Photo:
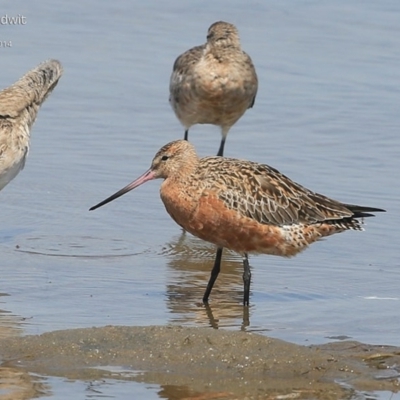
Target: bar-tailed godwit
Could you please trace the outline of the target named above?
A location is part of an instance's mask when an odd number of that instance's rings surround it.
[[[237,27],[229,23],[220,21],[211,25],[208,31],[206,44],[191,48],[179,56],[174,63],[173,70],[170,80],[170,103],[177,117],[185,128],[185,139],[188,140],[188,129],[195,124],[213,124],[221,127],[222,138],[219,150],[217,155],[223,155],[225,141],[229,130],[249,108],[253,107],[258,87],[258,81],[255,69],[251,59],[241,48]]]
[[[27,154],[29,150],[30,130],[37,116],[38,111],[41,105],[57,84],[62,74],[63,70],[61,64],[55,60],[49,60],[42,63],[27,73],[11,86],[5,89],[0,92],[0,190],[4,188],[19,172],[24,167]]]
[[[251,276],[247,253],[261,253],[289,257],[295,255],[312,243],[326,236],[347,230],[363,230],[361,218],[372,216],[371,212],[385,211],[377,208],[342,203],[311,191],[294,182],[270,166],[248,161],[215,156],[211,157],[199,158],[192,144],[184,140],[179,140],[167,144],[157,152],[148,171],[122,189],[90,209],[94,210],[119,197],[149,180],[160,178],[164,179],[160,189],[161,198],[167,211],[176,223],[192,234],[217,246],[217,255],[203,300],[206,304],[214,283],[219,273],[223,247],[230,249],[243,255],[244,306],[249,304],[250,281]]]

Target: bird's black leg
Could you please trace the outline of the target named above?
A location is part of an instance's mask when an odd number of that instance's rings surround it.
[[[184,135],[184,140],[188,140],[188,135],[189,129],[186,129]]]
[[[203,301],[204,303],[208,303],[208,299],[214,284],[217,278],[220,271],[221,260],[222,256],[223,248],[218,248],[217,251],[215,261],[207,287],[203,297]]]
[[[249,306],[250,285],[251,279],[251,274],[249,262],[247,253],[245,253],[244,256],[243,261],[243,265],[244,269],[243,274],[244,291],[243,304],[245,306]]]
[[[217,156],[223,156],[224,148],[226,137],[222,137],[220,147],[218,151]]]

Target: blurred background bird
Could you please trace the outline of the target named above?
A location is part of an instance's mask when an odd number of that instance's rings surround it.
[[[177,117],[185,128],[184,140],[188,140],[188,132],[190,127],[196,124],[213,124],[221,127],[222,138],[217,155],[222,156],[227,135],[231,127],[240,119],[247,109],[253,107],[258,87],[258,78],[251,58],[241,48],[238,30],[233,24],[221,21],[213,23],[209,28],[206,43],[192,48],[185,52],[176,59],[170,81],[170,94],[169,101]]]
[[[30,133],[32,126],[36,119],[40,107],[55,87],[63,73],[63,69],[61,63],[56,60],[47,60],[28,72],[12,85],[0,92],[0,190],[2,190],[24,167],[29,149]]]

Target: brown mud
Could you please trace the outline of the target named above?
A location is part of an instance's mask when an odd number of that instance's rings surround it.
[[[335,342],[323,345],[301,346],[253,333],[225,331],[206,328],[166,327],[162,326],[140,327],[109,326],[105,327],[57,331],[34,336],[0,338],[0,392],[4,393],[2,399],[29,399],[48,393],[49,388],[34,377],[41,376],[56,376],[74,380],[121,379],[160,385],[160,398],[201,400],[210,399],[347,399],[356,398],[358,393],[384,390],[396,392],[400,389],[400,348],[389,346],[373,346],[351,341]]]

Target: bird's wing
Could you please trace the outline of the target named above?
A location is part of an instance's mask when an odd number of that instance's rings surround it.
[[[254,106],[258,89],[258,79],[256,71],[253,63],[251,58],[247,53],[243,51],[243,53],[247,59],[250,66],[250,68],[252,71],[252,75],[254,75],[255,79],[255,91],[251,101],[248,107],[248,108],[252,108]],[[254,86],[254,82],[253,81],[252,86]]]
[[[190,71],[193,67],[200,59],[204,50],[204,45],[200,45],[202,46],[197,46],[190,49],[179,56],[177,58],[174,63],[172,72],[170,80],[170,94],[175,96],[174,91],[181,86],[179,85],[186,76],[188,76]]]
[[[260,223],[276,225],[289,225],[295,223],[314,223],[351,217],[354,214],[341,203],[309,190],[294,182],[275,169],[266,165],[245,161],[223,158],[210,157],[210,167],[204,172],[203,185],[207,190],[212,190],[217,197],[224,202],[225,206],[236,211],[243,216],[253,219]]]

